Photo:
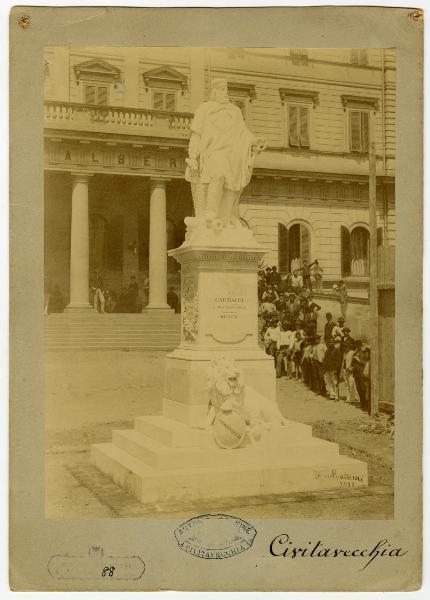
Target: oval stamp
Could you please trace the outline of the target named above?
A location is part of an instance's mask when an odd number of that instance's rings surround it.
[[[229,558],[247,550],[251,547],[257,533],[253,526],[239,518],[222,514],[206,514],[191,519],[183,523],[174,530],[175,537],[180,548],[184,551],[196,557],[207,559],[218,559]]]

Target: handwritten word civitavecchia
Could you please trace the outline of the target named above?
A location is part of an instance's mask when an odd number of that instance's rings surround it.
[[[366,548],[354,547],[347,548],[326,546],[321,540],[315,541],[309,541],[303,546],[295,546],[286,532],[275,537],[270,544],[269,549],[271,555],[277,557],[281,557],[293,559],[300,558],[356,558],[368,559],[360,570],[363,570],[371,564],[376,558],[401,557],[408,552],[399,547],[393,547],[387,539],[382,539]]]

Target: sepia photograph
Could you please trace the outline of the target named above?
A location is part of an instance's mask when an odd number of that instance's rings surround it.
[[[44,333],[46,518],[65,518],[188,515],[235,510],[246,516],[303,519],[392,519],[394,514],[395,258],[396,50],[390,48],[231,48],[51,46],[44,50]]]

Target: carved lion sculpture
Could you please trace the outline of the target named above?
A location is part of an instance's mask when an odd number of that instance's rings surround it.
[[[207,385],[209,400],[207,417],[203,426],[207,428],[211,426],[218,411],[236,410],[244,417],[245,421],[251,430],[254,438],[258,438],[261,428],[268,428],[272,425],[284,425],[284,419],[275,403],[269,400],[251,387],[244,384],[242,370],[234,360],[223,357],[213,361],[209,364],[207,372]]]

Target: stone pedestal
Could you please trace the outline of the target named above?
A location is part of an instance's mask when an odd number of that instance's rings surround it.
[[[218,245],[185,245],[170,252],[181,264],[182,294],[181,345],[166,358],[164,415],[192,426],[202,422],[207,412],[206,370],[212,359],[223,356],[234,359],[241,367],[246,383],[274,402],[276,393],[273,360],[260,347],[258,341],[258,315],[257,276],[258,264],[266,250],[250,239],[247,247],[238,248],[231,245],[220,246],[219,241],[215,238]]]
[[[267,356],[258,344],[258,324],[257,267],[266,250],[257,244],[250,231],[194,231],[181,247],[168,253],[181,263],[182,296],[181,344],[166,359],[165,389],[162,416],[136,417],[133,431],[113,431],[113,443],[92,445],[91,461],[142,502],[146,503],[253,496],[325,489],[367,486],[367,464],[341,455],[337,444],[314,438],[310,426],[290,421],[273,425],[263,431],[261,438],[255,442],[247,435],[246,442],[236,449],[223,449],[217,446],[211,429],[198,429],[208,413],[207,367],[214,358],[233,358],[240,366],[246,386],[260,393],[268,403],[276,402],[276,382],[273,358]]]

